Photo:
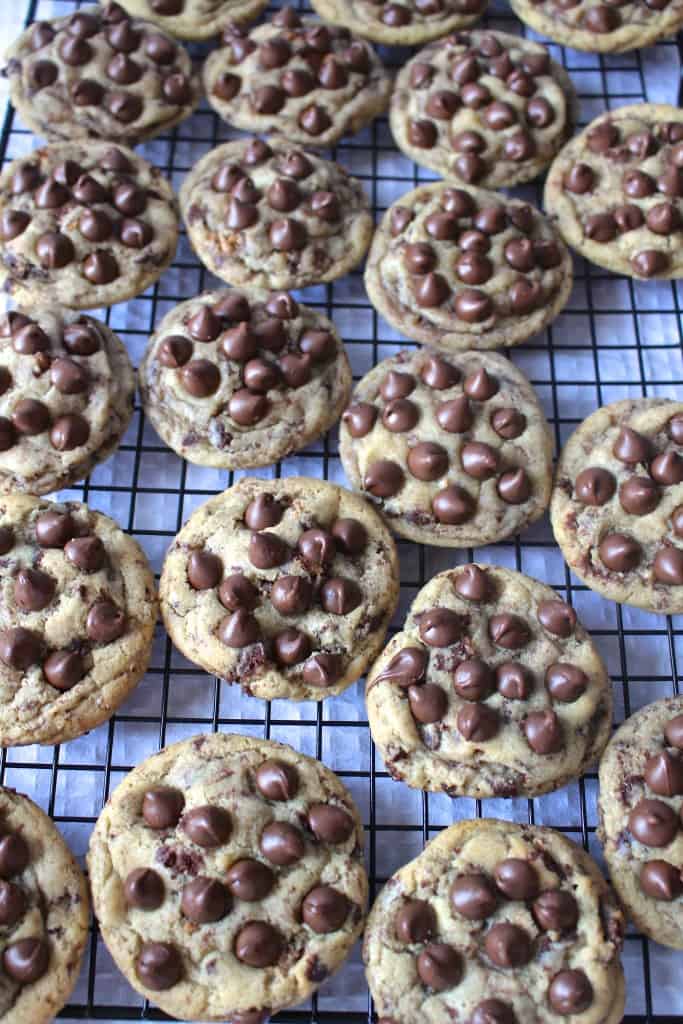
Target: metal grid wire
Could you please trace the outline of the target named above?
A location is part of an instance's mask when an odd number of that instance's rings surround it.
[[[486,815],[552,825],[601,856],[595,836],[597,776],[594,770],[560,792],[535,800],[456,800],[414,792],[389,778],[371,743],[360,684],[323,703],[260,702],[200,672],[177,653],[159,626],[151,667],[140,687],[108,724],[61,748],[17,748],[1,753],[0,780],[32,796],[49,812],[80,859],[103,802],[128,770],[164,744],[202,731],[223,730],[276,738],[324,761],[339,773],[359,804],[365,824],[371,895],[439,829],[460,818]],[[534,383],[554,432],[557,450],[578,422],[599,405],[630,395],[682,396],[681,288],[676,282],[642,283],[620,278],[577,260],[575,289],[568,307],[552,327],[511,355]],[[571,576],[556,546],[546,517],[520,537],[476,552],[477,558],[522,570],[555,586],[575,607],[600,648],[613,680],[617,722],[648,701],[680,691],[678,663],[683,654],[683,618],[664,618],[602,600]],[[161,444],[138,407],[121,449],[83,485],[63,493],[111,514],[143,544],[158,574],[168,543],[195,507],[233,482],[233,474],[189,466]],[[581,99],[582,124],[608,108],[646,100],[677,103],[680,42],[665,41],[647,50],[613,57],[582,54],[551,44],[551,52],[571,73]],[[333,318],[346,342],[356,380],[380,359],[411,343],[389,329],[368,303],[359,270],[339,282],[302,292],[303,299]],[[683,1021],[683,999],[678,982],[683,956],[658,946],[630,931],[623,951],[629,989],[626,1022]],[[172,305],[218,283],[198,264],[183,234],[175,263],[158,285],[134,301],[98,312],[121,335],[137,365],[150,331]],[[71,1002],[59,1017],[70,1021],[168,1020],[140,998],[118,973],[93,926],[84,968]],[[398,196],[431,177],[396,152],[384,117],[331,153],[363,181],[378,215]],[[373,1013],[358,950],[307,1006],[279,1014],[277,1022],[371,1022]],[[197,158],[232,134],[205,105],[170,134],[143,146],[141,152],[164,170],[176,187]],[[398,628],[416,591],[436,572],[475,556],[473,551],[456,553],[398,541],[402,572],[401,600],[392,628]],[[260,476],[307,474],[343,482],[335,432]],[[38,144],[8,108],[0,141],[0,163],[21,155]],[[73,12],[83,0],[26,0],[25,22]],[[524,29],[508,9],[493,6],[485,23],[514,33]],[[404,63],[406,50],[381,50],[390,67]],[[534,186],[516,192],[540,205],[540,187]]]

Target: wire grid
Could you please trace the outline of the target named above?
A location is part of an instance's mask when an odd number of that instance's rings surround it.
[[[601,859],[596,836],[597,773],[593,771],[558,793],[534,800],[451,800],[443,795],[418,793],[390,779],[373,748],[365,714],[361,681],[341,696],[319,703],[261,702],[203,674],[177,653],[159,626],[149,673],[113,720],[86,736],[58,748],[14,748],[0,756],[0,780],[32,796],[49,812],[81,860],[100,807],[127,771],[164,744],[202,731],[223,730],[276,738],[320,759],[336,770],[359,803],[365,824],[371,897],[394,870],[416,855],[437,831],[458,819],[484,815],[555,826]],[[553,428],[557,450],[579,421],[599,405],[624,397],[650,395],[680,397],[683,380],[681,349],[681,286],[674,282],[642,283],[612,275],[577,258],[575,287],[569,306],[551,328],[511,354],[535,386]],[[648,701],[680,691],[678,663],[683,654],[683,618],[659,617],[603,600],[573,578],[554,544],[547,517],[517,538],[477,551],[475,557],[529,573],[555,586],[577,609],[605,658],[614,687],[617,722]],[[61,493],[113,515],[144,547],[158,575],[167,545],[194,508],[240,475],[189,466],[162,445],[137,406],[131,426],[118,452],[82,485]],[[680,39],[617,57],[583,54],[550,44],[551,53],[571,72],[581,99],[582,124],[606,109],[643,100],[677,103]],[[359,270],[341,281],[301,292],[305,301],[334,319],[346,343],[356,379],[399,346],[413,344],[389,329],[368,303]],[[627,1022],[683,1021],[683,999],[678,982],[683,954],[663,949],[630,930],[623,950],[628,987]],[[153,327],[175,303],[219,284],[195,259],[183,234],[174,265],[144,297],[98,312],[124,339],[136,365]],[[167,1020],[166,1016],[141,999],[118,973],[94,927],[77,989],[60,1018],[73,1021]],[[364,181],[377,216],[400,195],[432,176],[396,153],[384,116],[358,136],[339,145],[331,154]],[[277,1022],[373,1022],[372,1009],[358,951],[306,1006],[277,1015]],[[205,105],[171,133],[141,147],[142,153],[163,169],[176,186],[202,153],[234,135]],[[398,629],[416,592],[434,573],[475,556],[472,550],[455,553],[398,540],[402,577],[400,604],[391,629]],[[335,430],[303,452],[257,475],[310,475],[344,483]],[[21,155],[38,144],[8,108],[0,137],[0,163]],[[24,22],[74,12],[83,0],[27,0]],[[494,5],[485,21],[490,26],[517,33],[525,29],[509,10]],[[406,59],[404,50],[380,48],[388,66],[397,67]],[[540,206],[540,186],[515,190]],[[197,45],[192,52],[200,58],[206,49]]]

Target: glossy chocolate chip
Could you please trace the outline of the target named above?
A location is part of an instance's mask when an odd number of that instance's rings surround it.
[[[683,795],[683,763],[678,755],[674,755],[666,751],[648,757],[645,765],[644,772],[645,781],[651,790],[659,795],[670,796]]]
[[[641,868],[639,878],[640,886],[643,892],[652,899],[660,901],[670,902],[679,897],[683,891],[683,882],[680,869],[668,862],[663,860],[656,859],[646,862]]]
[[[432,442],[421,442],[408,450],[407,459],[407,466],[412,476],[423,481],[435,481],[447,473],[449,466],[448,452],[441,446]]]
[[[159,786],[148,789],[144,794],[141,811],[143,817],[147,825],[156,830],[174,828],[177,824],[183,811],[185,802],[183,794],[180,790],[166,786]]]
[[[128,906],[138,909],[149,910],[156,910],[163,904],[165,893],[163,880],[160,875],[151,868],[136,868],[128,874],[124,883],[124,897]]]
[[[278,802],[291,800],[296,795],[298,788],[298,775],[295,767],[282,761],[270,759],[262,763],[256,771],[255,779],[257,788],[266,799]]]
[[[463,389],[466,395],[472,399],[478,401],[486,401],[498,392],[498,383],[483,367],[464,378]]]
[[[0,555],[5,555],[13,548],[15,540],[13,531],[11,527],[4,527],[0,527]]]
[[[450,902],[453,912],[471,921],[481,921],[493,914],[497,906],[498,896],[492,881],[486,875],[479,873],[472,873],[460,876],[453,883],[450,890]]]
[[[450,295],[450,288],[445,278],[440,274],[431,272],[419,278],[415,286],[415,298],[417,305],[423,308],[434,308],[443,304]]]
[[[40,611],[50,604],[54,596],[56,588],[56,582],[54,578],[41,570],[27,569],[21,569],[16,575],[14,583],[14,598],[17,605],[22,611],[29,612]]]
[[[10,241],[22,234],[30,224],[31,219],[28,213],[18,210],[6,209],[3,213],[0,219],[0,238],[4,241]]]
[[[40,265],[45,269],[60,269],[69,264],[75,258],[75,250],[69,237],[58,232],[46,232],[39,237],[36,243],[36,252]]]
[[[393,496],[400,491],[404,484],[405,478],[403,470],[397,463],[387,459],[379,459],[369,465],[363,481],[363,488],[376,497],[384,498]]]
[[[267,531],[252,534],[249,541],[249,560],[258,569],[272,569],[288,561],[291,556],[290,550],[286,542],[276,534]]]
[[[442,720],[446,713],[448,705],[447,697],[443,689],[435,684],[424,684],[420,685],[410,685],[408,689],[408,697],[411,713],[416,720],[423,724],[429,724]]]
[[[582,970],[562,970],[553,977],[548,990],[548,998],[551,1006],[557,1013],[567,1015],[582,1013],[593,1003],[593,990],[589,979]]]
[[[468,601],[478,603],[484,601],[491,596],[491,585],[485,570],[474,564],[464,566],[457,575],[454,584],[454,589],[458,595]]]
[[[420,637],[427,645],[435,647],[444,647],[452,645],[462,636],[463,626],[463,621],[460,615],[448,608],[436,607],[422,613],[419,617],[419,631]]]
[[[261,833],[259,848],[263,856],[272,863],[282,867],[296,863],[304,856],[305,848],[303,835],[299,830],[287,822],[275,821],[266,826]]]
[[[626,195],[632,198],[644,198],[654,193],[656,189],[655,183],[650,175],[638,170],[629,170],[624,175],[622,183],[623,190]]]
[[[300,535],[297,545],[298,551],[305,565],[314,572],[319,572],[330,565],[336,556],[336,544],[332,535],[327,531],[317,528],[311,528]]]
[[[417,972],[422,982],[430,989],[437,992],[444,991],[457,985],[461,979],[464,971],[462,958],[459,952],[449,945],[444,943],[431,943],[419,953],[416,964]]]
[[[644,845],[652,847],[664,847],[671,843],[677,834],[679,822],[675,810],[669,805],[660,800],[650,799],[641,799],[631,811],[629,817],[629,827],[634,837]]]
[[[252,610],[259,604],[259,592],[256,586],[245,576],[241,573],[235,573],[225,578],[220,584],[218,595],[221,604],[229,610],[234,611],[240,608]]]
[[[233,896],[237,899],[248,902],[258,901],[266,897],[272,889],[275,883],[275,876],[270,868],[258,861],[250,859],[245,859],[235,862],[230,868],[225,877],[226,885]]]
[[[187,563],[187,576],[192,587],[196,590],[203,590],[210,589],[218,585],[223,573],[223,565],[221,559],[216,555],[204,549],[197,549],[190,554]]]
[[[231,614],[222,619],[217,628],[217,636],[220,642],[233,649],[240,649],[259,642],[261,638],[261,631],[258,621],[246,608],[239,608]]]
[[[485,480],[494,476],[498,468],[498,456],[496,451],[490,446],[481,442],[468,442],[461,448],[461,463],[466,474],[478,480]]]
[[[264,968],[276,964],[280,958],[285,948],[285,940],[279,931],[273,926],[265,922],[253,921],[244,925],[237,934],[234,944],[234,953],[238,960],[254,968]]]
[[[410,945],[425,942],[436,935],[437,923],[435,911],[427,901],[416,899],[406,899],[395,918],[394,930],[397,939],[405,944]]]
[[[375,406],[365,402],[360,402],[352,405],[343,413],[342,420],[352,437],[359,438],[366,436],[373,427],[377,417],[377,410]]]
[[[248,505],[244,514],[245,523],[250,530],[261,531],[277,525],[282,520],[284,509],[280,502],[270,493],[260,493]]]
[[[99,537],[92,535],[72,539],[65,544],[64,552],[68,561],[77,568],[85,572],[94,572],[100,570],[106,563],[106,551],[104,545]]]
[[[585,673],[576,665],[565,662],[556,662],[547,669],[545,676],[545,686],[553,700],[569,704],[580,698],[586,690],[589,682]]]
[[[538,875],[534,867],[527,860],[512,857],[499,862],[495,868],[494,875],[497,886],[506,897],[511,900],[521,900],[525,901],[532,900],[537,896],[539,889]]]
[[[457,485],[450,485],[437,493],[432,502],[432,511],[437,521],[445,525],[459,525],[473,518],[476,512],[476,504],[474,498],[465,490]]]
[[[498,646],[510,650],[520,649],[530,641],[530,631],[527,623],[521,617],[508,613],[495,614],[489,619],[488,632],[491,641]]]
[[[352,818],[343,808],[330,804],[317,803],[310,806],[308,812],[309,827],[318,841],[334,844],[341,844],[350,838],[354,831],[354,823]]]
[[[517,1024],[517,1019],[511,1006],[501,1000],[493,998],[484,1000],[478,1003],[469,1019],[468,1024]]]
[[[220,807],[212,805],[204,805],[192,809],[183,816],[182,825],[183,830],[192,841],[203,848],[215,848],[226,843],[232,831],[232,822],[229,812]]]
[[[27,907],[27,898],[22,888],[7,881],[0,881],[0,925],[7,927],[16,924],[25,914]]]
[[[421,371],[421,378],[426,385],[436,390],[444,390],[454,385],[460,379],[460,373],[458,369],[441,357],[431,355],[427,357]]]
[[[543,756],[553,754],[563,749],[564,743],[560,721],[554,711],[549,709],[543,711],[531,712],[522,723],[523,730],[530,748],[536,753]]]
[[[217,879],[204,876],[199,876],[185,885],[182,891],[181,902],[181,910],[184,917],[197,924],[202,924],[216,922],[225,917],[232,907],[232,899],[226,887]]]
[[[633,476],[622,483],[619,488],[619,500],[623,509],[630,514],[640,516],[648,514],[654,510],[659,504],[661,497],[660,491],[656,483],[650,477]]]
[[[41,660],[42,652],[42,644],[40,638],[33,632],[22,627],[14,627],[0,632],[0,661],[11,668],[24,671]]]
[[[531,682],[528,670],[518,662],[504,662],[496,668],[496,686],[499,693],[508,700],[526,700],[531,693]]]
[[[52,652],[43,664],[43,672],[49,684],[61,691],[67,691],[79,682],[86,674],[86,668],[81,654],[77,651],[63,650]]]
[[[565,190],[569,191],[575,194],[585,194],[592,190],[595,180],[594,172],[590,166],[584,163],[577,163],[570,168],[564,175],[563,183]]]
[[[311,652],[311,641],[306,634],[295,628],[289,628],[277,634],[273,640],[273,647],[276,660],[281,664],[289,666],[297,664],[305,660]]]
[[[486,320],[493,314],[494,306],[492,299],[485,293],[476,289],[466,288],[457,293],[454,302],[454,310],[457,317],[468,323],[480,323]]]
[[[170,989],[181,980],[183,973],[182,958],[176,947],[168,943],[150,942],[144,942],[141,947],[136,962],[136,973],[138,978],[145,987],[153,991],[162,991]]]
[[[466,701],[477,701],[484,700],[494,691],[494,672],[485,662],[478,658],[472,658],[461,662],[457,667],[453,677],[453,685],[456,693]]]
[[[282,615],[297,615],[302,614],[310,608],[313,597],[313,588],[311,583],[305,576],[287,575],[281,577],[275,581],[271,589],[270,598],[273,605]]]
[[[331,529],[331,533],[336,543],[338,550],[349,556],[359,555],[365,550],[368,542],[368,535],[365,526],[358,520],[351,518],[341,518],[335,521]]]
[[[385,680],[405,689],[423,681],[428,661],[428,653],[422,648],[413,646],[404,648],[393,657],[387,666],[377,677],[377,682]]]
[[[332,577],[324,582],[320,590],[319,597],[322,608],[330,614],[339,615],[348,615],[362,603],[362,593],[358,585],[352,580],[339,577]]]
[[[494,924],[487,933],[484,945],[486,953],[493,963],[502,968],[519,968],[529,962],[532,957],[532,947],[530,938],[527,932],[518,926],[505,922]]]
[[[675,717],[669,720],[665,727],[664,732],[667,744],[672,747],[683,750],[683,714]]]
[[[541,930],[558,932],[569,931],[575,929],[579,916],[579,911],[577,901],[571,893],[558,889],[552,889],[543,892],[535,898],[532,908],[534,919]]]
[[[301,917],[305,924],[317,934],[327,934],[337,931],[342,928],[349,914],[351,907],[350,902],[346,896],[334,887],[325,885],[315,887],[308,892],[302,901],[301,910]]]
[[[88,637],[95,643],[108,644],[121,637],[126,630],[126,618],[124,613],[112,602],[108,600],[99,600],[90,608],[86,621],[86,629]]]
[[[658,582],[669,585],[679,585],[683,584],[683,551],[677,548],[668,546],[660,549],[655,556],[653,566],[653,570],[655,578]]]
[[[459,732],[467,741],[475,743],[485,742],[497,735],[499,728],[498,712],[484,704],[473,703],[461,706],[456,717],[456,725]]]
[[[650,467],[650,473],[653,479],[664,486],[669,486],[680,483],[683,479],[683,459],[676,451],[669,451],[658,455],[652,460]]]
[[[35,982],[45,974],[49,966],[50,956],[47,943],[41,938],[25,938],[7,945],[2,956],[3,967],[10,978],[22,985],[26,985]]]
[[[599,554],[602,561],[608,568],[616,572],[629,572],[636,568],[641,559],[642,553],[640,546],[637,541],[633,538],[621,533],[612,533],[605,536],[601,541],[598,547]]]
[[[660,250],[644,250],[635,254],[631,260],[631,266],[635,274],[645,278],[649,278],[665,272],[669,266],[669,258],[668,254]]]
[[[338,654],[327,652],[319,652],[308,658],[303,667],[302,672],[304,682],[308,685],[317,688],[326,688],[335,684],[343,674],[343,658]]]
[[[599,506],[606,504],[616,491],[616,482],[614,476],[607,470],[597,467],[591,467],[578,474],[574,487],[574,494],[577,500],[586,505]]]
[[[11,878],[23,872],[30,862],[30,852],[26,840],[19,833],[9,833],[0,837],[0,877],[7,879]]]

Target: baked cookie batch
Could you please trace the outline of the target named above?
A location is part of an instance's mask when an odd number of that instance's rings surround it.
[[[575,610],[546,585],[510,569],[473,561],[439,572],[414,597],[399,631],[386,641],[399,596],[399,565],[392,533],[411,542],[470,550],[516,535],[550,509],[553,532],[571,571],[604,597],[662,614],[683,613],[683,404],[664,398],[630,398],[598,409],[568,438],[553,480],[551,435],[532,384],[497,350],[519,345],[552,323],[570,299],[573,249],[602,267],[639,279],[683,277],[674,237],[683,227],[683,116],[677,107],[646,103],[607,112],[574,136],[579,104],[569,76],[538,42],[473,26],[485,0],[313,0],[318,18],[285,7],[255,27],[264,0],[119,0],[30,25],[7,50],[5,73],[21,121],[45,141],[0,173],[0,283],[15,305],[0,321],[0,747],[67,742],[109,719],[146,672],[159,612],[175,648],[192,663],[262,699],[319,700],[336,697],[365,674],[368,726],[390,776],[420,790],[472,798],[531,797],[554,791],[600,761],[599,830],[616,897],[587,853],[550,828],[486,819],[454,823],[388,881],[368,917],[362,817],[341,781],[318,761],[269,740],[217,733],[186,738],[143,761],[117,786],[98,819],[87,854],[92,900],[108,952],[134,988],[171,1016],[253,1024],[306,999],[340,966],[361,934],[368,983],[381,1024],[461,1021],[465,1024],[618,1024],[624,1011],[623,907],[645,935],[683,949],[683,701],[677,697],[651,703],[626,720],[609,743],[613,699],[607,670]],[[108,326],[84,312],[141,295],[174,259],[181,217],[198,260],[224,284],[168,308],[149,341],[137,375],[144,412],[164,442],[188,463],[228,470],[259,470],[300,451],[340,421],[340,457],[350,487],[300,476],[243,477],[195,509],[168,548],[158,587],[142,549],[110,518],[79,503],[45,497],[82,480],[120,445],[134,410],[135,374],[124,345]],[[6,1024],[47,1024],[70,997],[88,934],[89,886],[49,819],[25,797],[0,788],[0,1019]],[[521,19],[562,44],[614,53],[654,41],[683,25],[683,2],[512,0]],[[419,346],[380,360],[355,386],[343,341],[331,320],[291,291],[336,280],[357,268],[367,252],[364,286],[378,314]],[[408,158],[443,177],[394,199],[375,229],[364,183],[316,151],[366,127],[387,108],[395,144]],[[191,167],[176,196],[163,174],[130,148],[189,117],[203,95],[225,123],[248,134],[212,149]],[[546,170],[545,213],[495,190],[532,180]],[[422,46],[392,78],[371,43]],[[198,70],[181,41],[213,38],[219,42]]]

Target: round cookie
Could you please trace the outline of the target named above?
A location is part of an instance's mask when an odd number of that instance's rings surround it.
[[[551,503],[551,519],[555,538],[571,570],[591,588],[609,599],[663,614],[683,613],[683,404],[659,398],[622,400],[601,408],[589,416],[568,439],[559,458]]]
[[[143,551],[112,519],[77,502],[54,503],[27,495],[0,496],[0,547],[4,577],[0,594],[0,747],[59,743],[80,736],[108,719],[144,676],[150,655],[158,610],[153,575]]]
[[[88,937],[89,900],[86,880],[58,830],[48,816],[26,796],[7,788],[0,788],[0,925],[0,1019],[6,1024],[49,1024],[67,1001],[76,983]]]
[[[601,760],[599,778],[600,837],[614,886],[623,906],[642,932],[658,942],[676,949],[683,949],[683,825],[680,816],[683,803],[683,696],[656,701],[642,708],[625,721],[615,733]]]
[[[364,953],[368,982],[380,1019],[388,1024],[412,1024],[417,1020],[479,1024],[559,1024],[570,1019],[586,1024],[619,1024],[625,1004],[625,980],[619,956],[623,941],[623,917],[595,862],[584,850],[551,828],[484,819],[455,823],[429,842],[422,853],[392,876],[373,905],[365,932]]]
[[[16,310],[0,318],[0,493],[23,491],[41,495],[64,488],[88,476],[94,466],[110,456],[120,442],[132,416],[135,390],[134,372],[124,345],[108,326],[88,316],[53,308],[36,310],[30,314]]]
[[[674,34],[683,25],[683,3],[679,0],[630,0],[616,4],[607,0],[511,0],[511,6],[518,17],[538,33],[573,49],[602,53],[617,53],[648,46],[660,39]]]
[[[317,18],[303,17],[290,6],[276,12],[271,21],[247,31],[233,25],[224,32],[223,47],[211,53],[204,66],[203,81],[209,102],[224,120],[241,129],[265,134],[275,132],[293,143],[328,147],[344,136],[358,132],[386,109],[393,82],[372,47],[345,29],[322,25]]]
[[[359,497],[326,481],[294,477],[269,480],[245,478],[196,509],[171,546],[164,562],[160,585],[161,611],[168,632],[177,648],[191,661],[213,674],[241,685],[246,692],[264,699],[318,700],[341,692],[364,673],[380,650],[398,598],[398,563],[392,538],[376,512]]]
[[[255,18],[266,8],[268,0],[119,0],[120,6],[132,15],[150,20],[178,38],[190,40],[202,40],[217,35],[232,22],[241,23]]]
[[[198,736],[173,745],[144,761],[123,780],[101,814],[91,839],[88,861],[96,913],[105,943],[121,971],[135,989],[172,1016],[195,1021],[260,1022],[278,1010],[306,999],[343,962],[363,928],[368,885],[363,863],[363,826],[358,812],[341,781],[322,764],[282,744],[246,736],[216,734]]]
[[[16,302],[29,306],[57,303],[72,309],[103,307],[136,296],[157,280],[172,261],[177,244],[178,217],[174,192],[159,170],[132,151],[99,141],[76,143],[53,143],[12,162],[0,176],[0,283]]]
[[[320,0],[319,0],[311,0],[312,6],[325,21],[346,27],[364,37],[383,44],[412,46],[421,45],[447,33],[470,25],[484,13],[488,0]]]
[[[222,291],[209,292],[178,305],[165,316],[151,339],[140,367],[140,387],[144,411],[164,441],[182,457],[193,463],[231,469],[267,466],[302,448],[328,430],[337,421],[348,400],[353,381],[345,348],[331,321],[314,310],[300,304],[288,293]]]
[[[231,285],[291,290],[334,280],[346,274],[362,260],[373,232],[373,220],[362,184],[338,164],[290,146],[286,140],[274,138],[267,141],[245,138],[216,147],[200,159],[183,183],[180,192],[180,203],[190,242],[206,268]]]
[[[541,516],[549,503],[552,480],[552,441],[545,417],[530,383],[509,359],[494,353],[463,352],[444,358],[427,349],[407,350],[378,364],[358,383],[340,426],[340,458],[352,486],[378,505],[395,533],[417,542],[453,547],[476,547],[512,536]]]
[[[510,569],[471,564],[438,574],[420,590],[410,608],[402,631],[393,637],[372,668],[367,680],[366,699],[370,729],[391,776],[415,788],[469,797],[536,796],[549,792],[580,776],[601,753],[609,737],[612,717],[611,682],[599,655],[573,610],[548,586]]]
[[[545,185],[544,202],[547,213],[567,243],[592,262],[615,272],[637,278],[678,278],[683,276],[683,250],[678,243],[683,221],[683,109],[662,104],[639,104],[620,108],[598,117],[564,147],[551,166]]]
[[[366,264],[365,287],[374,306],[391,325],[410,338],[452,351],[462,349],[491,349],[520,344],[552,322],[566,304],[572,288],[572,258],[551,223],[530,204],[471,186],[436,183],[418,187],[397,200],[385,213],[375,233]]]
[[[478,30],[454,34],[424,47],[399,72],[391,99],[390,126],[397,145],[410,159],[449,178],[494,189],[529,181],[545,169],[571,134],[579,103],[567,71],[549,57],[546,47],[518,36],[494,31]]]
[[[168,130],[190,115],[200,98],[200,81],[193,72],[190,57],[181,45],[149,23],[130,19],[117,3],[101,7],[82,8],[72,15],[32,24],[15,41],[5,54],[11,99],[25,124],[44,139],[70,141],[98,138],[130,145]]]

